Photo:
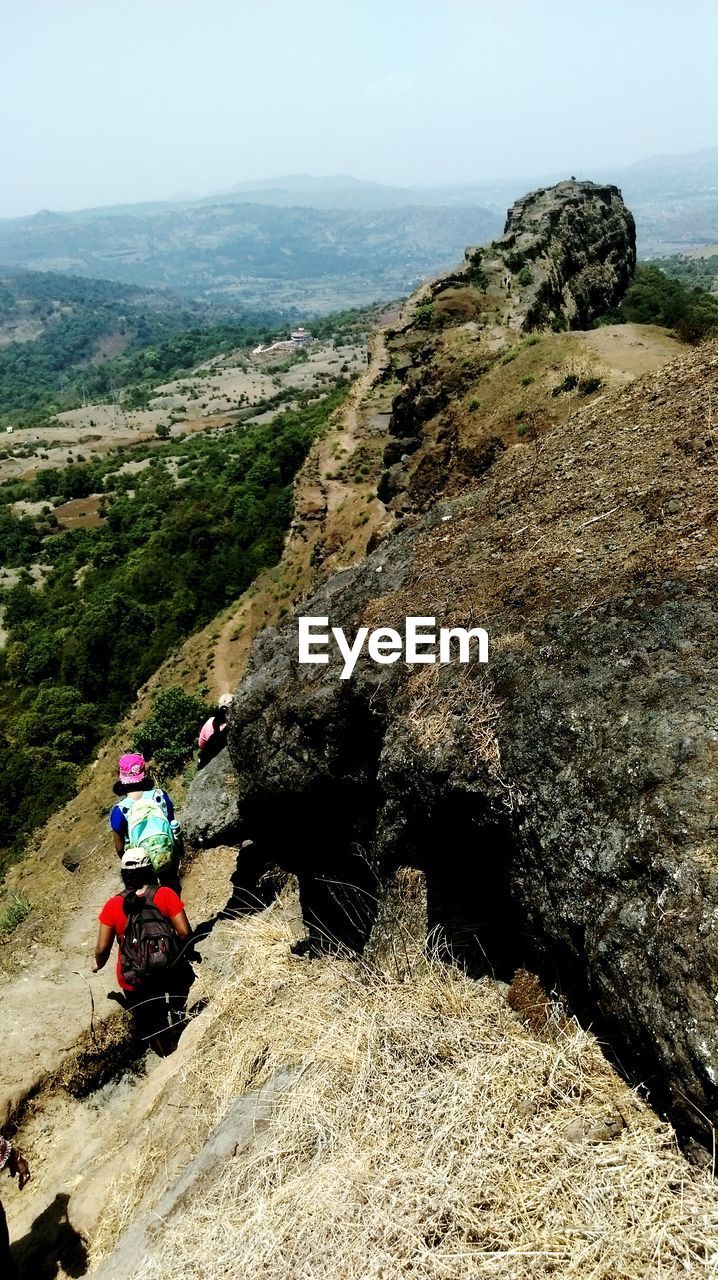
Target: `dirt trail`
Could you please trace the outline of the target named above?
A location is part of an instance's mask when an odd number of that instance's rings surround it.
[[[58,934],[29,939],[23,952],[15,952],[15,972],[2,984],[0,1024],[3,1052],[0,1064],[0,1095],[4,1116],[14,1111],[73,1051],[76,1040],[89,1030],[93,1016],[95,1025],[115,1012],[118,1006],[106,998],[109,991],[117,990],[115,975],[116,951],[103,971],[94,976],[89,972],[97,931],[97,916],[106,899],[122,889],[108,829],[102,836],[105,848],[101,860],[101,870],[88,879],[81,901],[68,911],[68,902],[60,904],[63,926]],[[187,872],[183,885],[183,897],[193,924],[222,908],[230,895],[229,879],[236,862],[236,850],[205,850]]]
[[[21,1194],[14,1184],[2,1190],[12,1239],[16,1244],[22,1276],[43,1276],[49,1259],[59,1268],[46,1273],[58,1277],[84,1275],[88,1263],[85,1239],[93,1239],[103,1216],[107,1187],[117,1172],[120,1150],[125,1169],[140,1167],[147,1148],[147,1136],[158,1112],[168,1118],[169,1128],[162,1134],[164,1142],[170,1132],[175,1159],[181,1168],[193,1146],[200,1144],[204,1135],[192,1108],[182,1105],[182,1074],[201,1029],[191,1018],[174,1055],[162,1061],[149,1051],[115,1078],[82,1098],[56,1086],[28,1106],[17,1141],[31,1164],[32,1180]],[[190,1004],[200,1011],[232,969],[237,948],[241,947],[245,919],[219,921],[211,934],[196,947],[202,956],[202,965],[195,965],[196,980],[190,994]],[[185,896],[193,901],[195,922],[222,909],[228,897],[228,875],[236,860],[236,850],[206,850],[201,866],[195,865],[187,879]],[[301,916],[295,903],[284,908],[288,938],[302,934]],[[159,1181],[168,1173],[166,1160],[156,1176]]]
[[[358,480],[336,473],[342,462],[349,461],[359,445],[384,439],[391,397],[381,387],[388,360],[384,330],[400,316],[404,322],[417,303],[413,298],[400,310],[386,313],[383,327],[376,330],[370,340],[367,366],[356,381],[330,430],[313,446],[295,484],[295,519],[289,532],[281,564],[261,575],[224,621],[214,649],[212,688],[215,696],[234,689],[245,666],[254,637],[262,627],[276,623],[282,611],[307,594],[324,574],[338,569],[337,554],[341,551],[342,565],[347,565],[364,554],[369,535],[387,518],[383,505],[375,498],[367,502],[367,487],[375,484],[375,475]],[[289,597],[282,592],[282,582],[292,584]]]
[[[80,1104],[51,1081],[76,1054],[78,1041],[118,1009],[107,993],[116,989],[114,956],[101,974],[90,975],[99,908],[120,886],[108,825],[115,760],[146,713],[149,696],[165,683],[178,683],[178,664],[204,665],[210,645],[210,629],[191,639],[139,692],[135,708],[84,779],[82,789],[38,834],[26,860],[8,872],[6,891],[23,893],[32,902],[32,913],[0,950],[0,1038],[4,1050],[0,1063],[0,1125],[16,1114],[24,1115],[19,1135],[34,1166],[34,1180],[22,1195],[3,1193],[14,1239],[37,1232],[33,1226],[40,1213],[54,1217],[62,1206],[53,1205],[54,1193],[70,1194],[75,1170],[98,1152],[102,1119],[108,1107],[121,1115],[131,1085],[107,1085],[93,1100]],[[358,504],[366,511],[367,477],[357,484],[334,477],[338,448],[348,457],[359,441],[373,433],[379,447],[382,435],[373,419],[388,416],[386,398],[376,391],[387,357],[382,333],[372,340],[369,363],[356,382],[334,428],[319,442],[298,498],[298,511],[309,499],[310,486],[318,481],[324,496],[324,513],[306,537],[296,523],[287,540],[290,572],[303,575],[302,584],[307,586],[319,569],[311,565],[312,552],[327,529],[330,510],[339,542],[342,536],[341,509],[349,504],[349,522]],[[246,652],[255,633],[281,606],[275,586],[287,568],[285,561],[256,585],[224,623],[215,655],[215,688],[234,687],[237,664],[233,634],[244,625],[242,652]],[[230,876],[236,864],[236,849],[202,850],[184,878],[183,897],[193,924],[214,916],[230,897]],[[383,516],[383,507],[373,498],[369,520],[356,526],[352,554],[362,555],[369,534]],[[211,966],[198,970],[197,995],[211,975]],[[63,1143],[58,1150],[57,1134],[63,1132]]]

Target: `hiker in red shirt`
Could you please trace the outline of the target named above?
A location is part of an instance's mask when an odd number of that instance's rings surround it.
[[[123,1003],[134,1014],[138,1037],[149,1041],[159,1056],[165,1056],[176,1047],[185,1013],[188,993],[194,977],[188,958],[192,932],[182,901],[173,889],[159,884],[148,855],[138,849],[123,854],[121,872],[125,890],[107,901],[99,916],[100,925],[92,971],[97,972],[108,962],[114,941],[118,941],[117,979],[123,994]]]

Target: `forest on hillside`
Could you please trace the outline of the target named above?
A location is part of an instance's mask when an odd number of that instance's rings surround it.
[[[633,281],[627,290],[616,311],[601,319],[607,321],[627,321],[637,323],[661,325],[674,331],[680,340],[695,344],[718,334],[718,297],[697,283],[688,283],[684,275],[673,274],[668,263],[645,263],[639,264]]]
[[[346,209],[274,206],[221,200],[208,204],[120,207],[0,221],[0,262],[14,268],[46,269],[60,261],[75,273],[150,287],[165,286],[190,297],[257,309],[299,309],[306,315],[390,299],[410,291],[422,277],[459,262],[466,245],[478,243],[500,230],[501,215],[481,207],[425,207],[409,198],[406,208]]]
[[[268,310],[249,313],[238,306],[212,306],[176,296],[169,291],[148,290],[111,281],[81,278],[53,273],[26,271],[0,274],[0,423],[39,423],[86,400],[107,399],[137,382],[156,383],[186,370],[220,352],[266,340],[288,324],[287,317]],[[15,337],[24,323],[30,336],[20,340]]]
[[[311,444],[345,394],[343,387],[265,422],[227,428],[152,447],[129,449],[86,465],[41,471],[31,480],[0,485],[0,544],[3,565],[15,567],[17,581],[0,595],[8,639],[0,657],[0,869],[17,854],[28,834],[73,793],[78,770],[122,715],[138,689],[181,641],[241,594],[261,570],[279,560],[292,512],[292,482]],[[101,494],[99,527],[60,531],[52,514],[53,505],[65,498]],[[44,504],[37,516],[17,515],[12,508],[18,500]],[[125,462],[142,462],[142,470],[123,471]]]

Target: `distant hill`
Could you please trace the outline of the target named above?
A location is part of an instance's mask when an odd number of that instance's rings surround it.
[[[639,252],[642,256],[670,253],[699,244],[718,244],[718,146],[682,155],[655,155],[626,167],[578,169],[575,176],[618,184],[637,221]],[[512,202],[527,188],[552,185],[568,176],[561,172],[549,172],[537,175],[525,174],[509,180],[482,180],[472,183],[404,188],[365,182],[343,175],[321,178],[295,174],[266,181],[238,183],[222,194],[222,199],[244,202],[253,200],[275,205],[298,205],[325,208],[386,209],[407,205],[447,209],[482,208],[502,219]],[[207,197],[207,204],[219,197]]]
[[[389,186],[344,175],[321,177],[303,174],[282,176],[275,179],[242,181],[227,189],[204,198],[201,203],[207,204],[232,201],[282,206],[308,207],[328,209],[350,209],[356,211],[402,207],[436,203],[434,201],[421,198],[419,193],[409,188]]]
[[[556,173],[460,184],[408,188],[365,181],[344,174],[322,177],[299,174],[242,182],[198,199],[123,205],[61,213],[45,210],[31,217],[0,221],[0,265],[107,279],[152,288],[169,288],[186,297],[265,310],[296,309],[309,316],[404,295],[422,279],[447,269],[462,259],[465,248],[491,239],[501,233],[507,209],[526,188],[552,184],[568,175]],[[697,245],[718,243],[718,147],[686,155],[653,157],[628,167],[577,172],[576,177],[616,183],[636,218],[639,257],[678,253]]]
[[[451,210],[408,205],[362,209],[309,207],[285,187],[275,192],[276,204],[247,203],[241,192],[191,203],[136,205],[58,214],[45,211],[31,217],[0,221],[0,265],[48,271],[60,271],[147,286],[165,286],[195,298],[266,309],[297,307],[309,315],[394,297],[410,291],[421,278],[458,263],[467,245],[489,238],[501,230],[501,217],[483,208],[463,207]],[[321,199],[320,182],[313,199]]]
[[[639,256],[646,257],[673,253],[699,245],[718,244],[718,146],[684,155],[663,155],[651,157],[629,166],[606,168],[576,168],[575,177],[617,184],[636,220]],[[502,214],[524,190],[538,186],[550,186],[567,177],[565,173],[554,172],[520,177],[505,181],[490,181],[418,190],[413,193],[420,202],[456,207],[478,205]]]
[[[687,249],[697,245],[718,244],[718,146],[686,155],[653,157],[620,171],[614,180],[621,186],[625,198],[635,214],[639,233],[639,252],[643,255],[659,255]]]

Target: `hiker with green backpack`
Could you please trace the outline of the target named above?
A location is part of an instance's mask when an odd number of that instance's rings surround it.
[[[181,890],[179,875],[180,839],[179,826],[175,819],[173,804],[168,794],[147,775],[145,760],[139,753],[125,753],[118,761],[119,778],[113,789],[119,798],[110,815],[110,825],[113,832],[116,851],[120,857],[127,851],[141,850],[148,854],[160,884],[171,886],[178,894]]]
[[[114,942],[118,942],[117,980],[123,994],[122,1003],[133,1013],[139,1038],[149,1043],[159,1056],[165,1056],[175,1048],[185,1019],[187,998],[194,976],[189,960],[193,950],[192,931],[182,901],[171,887],[159,884],[149,855],[140,849],[128,849],[122,856],[121,873],[125,891],[107,900],[99,916],[100,925],[91,972],[101,970],[109,959]]]

